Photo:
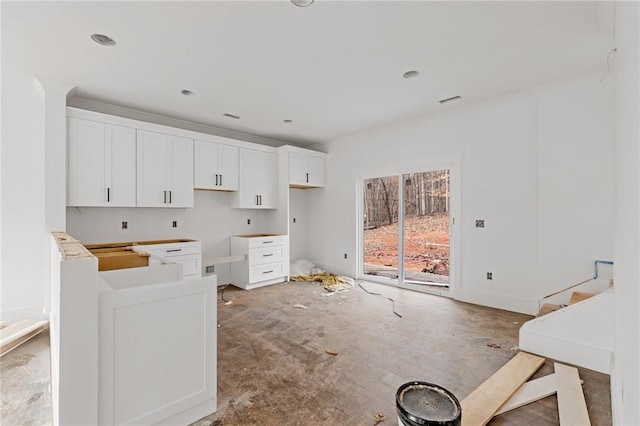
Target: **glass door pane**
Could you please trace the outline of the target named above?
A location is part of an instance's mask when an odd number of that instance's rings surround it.
[[[439,170],[426,172],[406,174],[402,175],[404,191],[403,196],[403,240],[404,254],[403,258],[404,274],[403,282],[410,284],[424,284],[442,287],[448,287],[449,283],[450,247],[449,238],[450,209],[449,184],[450,170]]]
[[[376,276],[384,279],[397,280],[399,275],[398,219],[399,215],[398,188],[398,175],[365,179],[363,181],[364,202],[363,207],[363,234],[364,274],[368,276]]]

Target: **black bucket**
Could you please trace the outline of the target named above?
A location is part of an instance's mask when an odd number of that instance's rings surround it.
[[[396,396],[396,402],[399,426],[461,426],[461,407],[459,402],[453,394],[441,386],[430,383],[418,381],[403,384],[397,391]]]

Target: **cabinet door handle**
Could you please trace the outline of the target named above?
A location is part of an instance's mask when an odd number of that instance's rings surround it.
[[[215,177],[215,186],[218,186],[218,176],[220,175],[216,174]]]
[[[222,174],[218,175],[220,176],[220,186],[224,185],[223,184],[223,176]]]
[[[172,203],[172,191],[169,191],[169,203]]]
[[[110,202],[110,188],[107,188],[107,202]]]
[[[306,183],[310,182],[309,181],[309,173],[306,173]]]
[[[275,272],[272,270],[268,270],[270,271],[264,271],[263,274],[267,274]]]
[[[256,195],[256,205],[259,205],[259,197],[260,196]]]
[[[269,257],[275,255],[271,253],[272,254],[264,254],[263,257]]]
[[[262,205],[262,197],[260,194],[259,197],[260,205]]]
[[[179,252],[183,249],[167,249],[166,251],[167,253],[172,252]]]
[[[164,199],[163,203],[165,203],[166,205],[167,201],[167,191],[165,191],[167,190],[163,191],[164,195]]]

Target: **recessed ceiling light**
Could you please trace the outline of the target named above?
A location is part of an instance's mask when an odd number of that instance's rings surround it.
[[[195,92],[186,89],[182,89],[181,92],[184,96],[195,96]]]
[[[293,121],[289,119],[285,119],[284,121],[283,119],[283,122],[288,124],[293,123]]]
[[[96,33],[91,35],[91,39],[97,43],[106,46],[112,46],[116,44],[115,40],[105,35]]]
[[[458,95],[456,96],[444,99],[439,100],[438,102],[442,104],[452,101],[456,100],[461,99],[461,96]]]
[[[306,7],[312,4],[314,0],[290,0],[293,5],[300,7]]]
[[[421,74],[417,71],[415,70],[412,70],[408,71],[403,74],[403,78],[408,79],[410,79],[418,77]]]
[[[232,115],[234,114],[224,113],[223,116],[229,118],[236,119],[236,120],[240,119],[240,116]]]

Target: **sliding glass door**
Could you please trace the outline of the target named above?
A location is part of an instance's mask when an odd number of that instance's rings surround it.
[[[451,174],[448,168],[368,178],[362,179],[362,261],[361,270],[363,278],[420,290],[430,290],[447,291],[450,284],[451,254],[451,234],[453,219],[451,212]]]

